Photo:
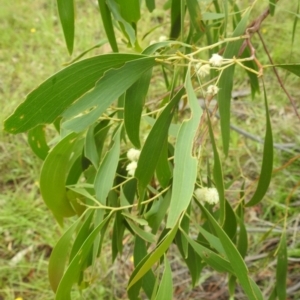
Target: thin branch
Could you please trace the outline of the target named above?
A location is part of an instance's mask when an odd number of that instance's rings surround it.
[[[263,38],[259,31],[257,31],[258,34],[263,46],[266,53],[268,57],[271,64],[272,64],[273,70],[281,87],[287,96],[294,109],[295,112],[299,119],[300,119],[300,116],[297,110],[297,108],[295,102],[295,101],[289,93],[285,87],[278,73],[273,61],[272,57],[271,57],[269,52],[267,48]]]

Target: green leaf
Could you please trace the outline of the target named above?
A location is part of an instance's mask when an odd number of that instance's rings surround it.
[[[62,224],[63,218],[73,216],[75,212],[68,200],[65,186],[68,173],[74,162],[81,153],[83,144],[83,140],[78,134],[70,134],[60,141],[51,151],[45,160],[42,167],[40,178],[40,189],[44,201],[55,217],[58,223]]]
[[[79,275],[82,270],[81,268],[83,263],[85,262],[87,258],[94,241],[103,227],[104,227],[111,217],[110,213],[89,235],[84,242],[70,263],[63,276],[61,280],[57,289],[56,296],[55,300],[71,300],[70,294],[72,286],[77,280]]]
[[[223,228],[226,233],[233,241],[236,236],[237,228],[237,222],[235,213],[232,208],[229,202],[225,198],[225,211],[226,211],[225,215],[225,219],[223,224]]]
[[[182,238],[182,234],[181,232],[177,232],[176,237],[176,244],[189,270],[190,274],[192,278],[192,286],[195,287],[199,280],[201,273],[202,267],[203,269],[204,264],[201,258],[195,251],[192,246],[188,242],[188,249],[187,256],[186,258],[182,248],[182,244],[181,240]],[[187,240],[185,237],[184,238]]]
[[[294,74],[299,77],[300,77],[300,64],[278,64],[280,65],[275,65],[275,67],[279,67],[284,69]]]
[[[117,211],[116,214],[114,223],[113,227],[112,240],[112,261],[114,261],[117,256],[118,252],[119,253],[121,254],[123,249],[123,237],[125,229],[125,224],[123,214],[122,216],[121,211]]]
[[[292,47],[294,43],[294,41],[295,35],[298,21],[299,17],[300,7],[300,0],[298,0],[297,8],[293,24],[292,37]]]
[[[248,247],[248,242],[247,231],[244,222],[239,218],[238,217],[239,229],[239,233],[238,237],[237,248],[239,251],[242,257],[244,258],[246,255]]]
[[[268,189],[271,179],[272,175],[273,163],[273,140],[271,124],[270,117],[268,109],[268,105],[266,92],[264,86],[264,95],[266,115],[266,131],[264,145],[263,155],[263,159],[261,169],[260,176],[256,190],[250,201],[246,205],[247,207],[255,205],[261,201],[266,193]]]
[[[142,74],[152,68],[155,64],[155,57],[145,57],[141,56],[138,59],[126,62],[120,69],[112,69],[105,73],[103,77],[98,81],[94,89],[88,93],[87,93],[64,112],[63,116],[66,118],[76,117],[74,119],[68,120],[63,123],[63,128],[78,132],[83,130],[95,122],[111,103],[124,93],[127,89],[139,79]],[[89,111],[86,114],[75,117],[85,111]]]
[[[191,246],[195,251],[202,259],[204,261],[210,266],[219,272],[223,272],[234,273],[231,264],[226,260],[219,255],[207,248],[198,243],[193,240],[187,235],[184,233],[185,236]]]
[[[86,214],[85,219],[79,230],[73,243],[71,251],[69,257],[69,262],[71,262],[74,257],[79,250],[82,245],[86,239],[86,238],[91,232],[91,223],[93,218],[94,212],[95,211],[88,211]]]
[[[106,2],[115,20],[118,21],[121,26],[121,29],[123,26],[124,30],[123,32],[128,36],[129,41],[132,46],[135,44],[136,40],[135,30],[133,28],[130,23],[125,20],[121,14],[120,7],[116,1],[114,0],[106,0]],[[131,1],[133,0],[129,0]]]
[[[214,13],[206,12],[202,14],[202,19],[205,21],[215,20],[224,18],[225,16],[225,14],[221,13]]]
[[[287,295],[286,294],[287,270],[288,264],[287,249],[286,234],[285,230],[282,234],[277,254],[277,258],[276,279],[276,284],[277,296],[279,300],[285,300]]]
[[[143,58],[145,56],[129,54],[106,54],[83,60],[67,67],[49,78],[29,94],[26,99],[5,122],[5,130],[14,134],[26,131],[40,124],[50,124],[69,106],[77,99],[90,90],[106,71],[112,68],[119,68],[127,61]]]
[[[230,136],[230,110],[232,89],[233,85],[234,65],[233,66],[227,67],[222,73],[219,80],[218,86],[220,90],[217,97],[219,108],[221,129],[222,137],[224,152],[226,156],[228,155]],[[238,40],[227,45],[224,54],[224,58],[232,59],[233,57],[237,55],[243,40]],[[247,26],[248,20],[250,13],[250,8],[244,14],[244,16],[235,29],[233,33],[233,38],[244,34],[245,30]]]
[[[168,133],[170,136],[177,137],[180,127],[180,124],[171,123],[169,128]],[[147,122],[150,126],[153,126],[155,124],[156,120],[156,119],[153,118],[148,116],[143,116],[143,120]]]
[[[128,224],[133,231],[137,235],[144,240],[150,243],[155,243],[156,239],[154,235],[149,232],[144,231],[143,229],[136,225],[128,218],[126,218],[126,220]]]
[[[109,41],[111,47],[114,52],[118,52],[118,48],[117,44],[114,30],[111,15],[111,13],[106,3],[106,0],[98,0],[98,4],[102,20],[106,35]]]
[[[210,119],[209,114],[210,114],[208,110],[207,111],[208,124],[209,130],[210,138],[213,149],[214,157],[213,176],[217,190],[218,190],[220,205],[220,209],[219,213],[220,217],[220,223],[223,224],[225,220],[226,216],[225,199],[225,194],[223,178],[223,172],[221,163],[214,136]]]
[[[158,162],[156,168],[156,175],[159,183],[162,188],[166,188],[169,184],[172,177],[172,173],[170,168],[170,164],[168,158],[168,142],[167,138],[163,144],[162,149],[162,150],[160,154]]]
[[[49,281],[52,289],[55,293],[63,275],[66,263],[68,259],[69,247],[71,243],[72,237],[81,219],[77,219],[68,229],[57,242],[52,251],[49,260],[48,271]]]
[[[107,41],[106,39],[105,39],[101,39],[99,43],[92,47],[84,51],[80,54],[70,61],[63,64],[63,66],[67,66],[72,64],[78,61],[79,60],[89,52],[92,50],[97,49],[95,48],[99,48],[108,42]]]
[[[220,241],[217,237],[210,233],[201,226],[198,229],[200,234],[209,242],[210,246],[216,250],[221,256],[226,257],[226,253],[221,242]]]
[[[172,0],[171,3],[171,26],[170,39],[176,39],[179,37],[181,30],[181,0]]]
[[[150,13],[151,12],[155,9],[155,0],[146,0],[146,5]]]
[[[101,163],[97,172],[95,180],[94,185],[96,196],[96,198],[101,204],[106,205],[106,199],[111,188],[112,188],[119,160],[120,152],[120,139],[122,127],[121,125],[113,137],[113,144],[110,150],[106,154]]]
[[[260,291],[255,290],[252,286],[249,275],[247,267],[244,261],[236,247],[215,219],[203,205],[202,210],[205,214],[211,224],[214,228],[222,244],[234,273],[238,279],[246,294],[250,300],[255,299],[253,300],[264,299]]]
[[[184,92],[183,87],[173,98],[165,108],[158,118],[148,136],[144,146],[142,149],[135,174],[135,176],[138,180],[138,188],[140,196],[139,200],[142,201],[141,195],[143,195],[145,190],[153,175],[157,164],[159,160],[160,154],[162,150],[161,146],[167,137],[168,131],[174,112],[176,106],[179,102]]]
[[[133,221],[138,224],[142,226],[144,226],[148,225],[148,223],[145,219],[139,218],[136,216],[132,214],[128,213],[127,213],[123,211],[122,214],[124,216],[127,218],[131,219]]]
[[[181,126],[177,137],[177,141],[175,146],[173,180],[173,186],[172,195],[169,213],[167,221],[167,228],[172,228],[175,224],[182,213],[188,206],[192,198],[195,182],[197,175],[197,170],[198,162],[197,158],[192,155],[194,140],[198,127],[202,111],[192,86],[190,75],[190,70],[188,70],[186,77],[185,86],[191,111],[191,116],[188,120],[184,120]]]
[[[124,121],[125,127],[128,137],[132,143],[136,148],[140,148],[140,141],[139,137],[140,127],[140,122],[143,108],[145,100],[148,90],[152,74],[152,68],[146,72],[126,91],[124,111]]]
[[[269,0],[269,11],[271,16],[274,16],[276,4],[277,1],[275,0]]]
[[[128,290],[128,293],[129,299],[137,299],[139,292],[141,286],[142,286],[149,300],[151,297],[155,284],[155,277],[152,271],[153,270],[149,270],[143,277]],[[134,252],[134,265],[136,268],[138,264],[143,260],[146,255],[147,257],[147,250],[145,241],[138,236],[135,237]]]
[[[91,162],[96,169],[98,168],[100,157],[105,139],[106,136],[110,127],[108,124],[109,124],[109,120],[105,120],[97,124],[90,126],[85,137],[84,152],[85,157]]]
[[[135,283],[143,277],[160,258],[167,250],[169,246],[172,242],[176,234],[178,227],[178,222],[165,236],[163,240],[161,242],[152,253],[148,254],[139,264],[131,275],[127,289],[129,290]]]
[[[202,33],[200,24],[203,19],[202,16],[199,4],[197,0],[188,0],[190,1],[186,1],[187,8],[189,13],[191,22],[194,28],[198,33]]]
[[[118,3],[120,7],[120,12],[123,18],[129,23],[137,23],[137,22],[140,18],[140,0],[125,0],[127,1],[120,0],[116,0]]]
[[[148,222],[149,226],[152,228],[152,232],[155,234],[158,230],[161,225],[163,220],[165,216],[170,203],[171,197],[171,190],[169,189],[167,193],[163,197],[159,197],[159,199],[154,201],[149,211],[146,212],[144,216]]]
[[[160,299],[168,300],[172,300],[173,298],[173,289],[172,272],[169,261],[168,260],[165,255],[164,262],[164,270],[159,287],[158,291],[156,295],[155,300],[162,300]]]
[[[180,46],[189,48],[193,47],[191,45],[177,41],[173,41],[169,40],[170,41],[166,41],[155,43],[151,45],[150,45],[143,50],[142,54],[147,55],[151,55],[155,53],[158,50],[162,48],[174,46]]]
[[[249,78],[251,89],[252,98],[254,98],[255,94],[256,93],[260,91],[258,76],[252,72],[246,69],[247,70],[245,70]],[[252,61],[246,61],[242,63],[247,67],[251,69],[256,70],[258,69],[256,64],[255,62],[251,60]],[[241,58],[243,58],[250,57],[251,55],[249,48],[247,47],[243,52],[241,56]]]
[[[75,26],[74,23],[74,5],[73,0],[57,0],[57,5],[60,19],[63,29],[65,39],[69,54],[71,55],[73,51],[74,39]]]
[[[46,140],[45,135],[45,126],[40,125],[36,127],[31,129],[28,133],[28,142],[31,149],[40,159],[44,160],[47,156],[50,148],[49,147]]]

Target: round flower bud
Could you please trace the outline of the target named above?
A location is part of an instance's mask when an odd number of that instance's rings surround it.
[[[206,94],[208,95],[212,95],[212,96],[217,94],[219,92],[219,88],[217,86],[213,85],[209,85],[207,89],[207,90]]]
[[[223,61],[223,57],[218,54],[213,54],[211,58],[210,57],[209,62],[212,66],[219,67],[221,66]]]
[[[133,161],[126,166],[126,171],[127,171],[129,176],[134,176],[135,171],[137,167],[137,162],[135,161]]]
[[[128,150],[127,154],[127,158],[131,161],[138,161],[140,154],[141,151],[133,148],[132,148]]]

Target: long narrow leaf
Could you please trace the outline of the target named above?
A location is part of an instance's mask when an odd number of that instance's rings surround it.
[[[184,92],[183,87],[174,97],[166,107],[158,118],[148,136],[144,146],[141,152],[137,168],[135,172],[135,176],[138,180],[138,186],[140,197],[140,202],[143,194],[154,173],[160,154],[162,150],[162,145],[165,140],[167,136],[169,127],[172,120],[173,114],[176,106],[179,102]]]
[[[118,46],[117,44],[114,30],[111,15],[111,13],[107,5],[105,0],[98,0],[98,4],[102,20],[106,35],[109,41],[111,47],[114,52],[118,52]]]
[[[85,95],[64,112],[63,116],[66,118],[76,117],[63,123],[63,128],[78,132],[83,130],[95,122],[111,103],[119,97],[133,84],[138,80],[143,73],[152,68],[155,64],[155,57],[142,57],[142,58],[125,63],[121,68],[109,70],[98,82],[94,89]],[[85,114],[75,117],[76,116],[87,110],[92,110]]]
[[[122,126],[120,126],[113,138],[113,144],[110,150],[106,154],[98,170],[95,178],[94,187],[96,194],[96,198],[101,204],[106,205],[106,199],[111,188],[112,188],[117,168],[119,160],[120,152],[120,138],[121,134]]]
[[[230,114],[231,96],[233,84],[234,65],[227,68],[223,71],[218,84],[220,90],[217,97],[218,101],[219,108],[221,129],[222,137],[224,152],[226,156],[228,155],[230,135]],[[238,52],[242,43],[242,40],[236,41],[227,45],[224,53],[224,57],[231,59],[238,54]],[[233,37],[239,36],[243,34],[247,26],[248,20],[250,13],[250,8],[244,14],[242,19],[235,29],[233,33]]]
[[[151,69],[146,72],[127,90],[125,98],[124,114],[124,118],[125,128],[128,136],[133,145],[137,148],[140,148],[140,141],[139,137],[140,129],[140,124],[141,116],[145,100],[146,95],[148,90],[152,73]]]
[[[155,300],[162,300],[160,299],[168,300],[172,300],[173,298],[173,288],[172,275],[172,271],[168,260],[165,256],[164,261],[164,267],[165,267],[161,280],[157,294]]]
[[[62,277],[64,272],[65,266],[67,262],[68,258],[69,247],[71,242],[72,237],[79,223],[80,219],[73,223],[58,241],[52,250],[51,255],[49,260],[48,271],[49,281],[52,289],[55,293]]]
[[[5,122],[5,130],[14,134],[26,131],[40,124],[50,124],[69,106],[76,100],[89,90],[94,87],[95,83],[101,78],[106,71],[112,68],[120,68],[125,62],[145,57],[145,56],[129,54],[106,54],[83,60],[65,68],[49,78],[29,94],[25,100]]]
[[[215,183],[216,187],[218,191],[220,203],[220,223],[223,224],[225,220],[226,216],[225,201],[225,194],[223,178],[223,174],[222,167],[218,151],[216,145],[214,136],[210,119],[209,115],[209,111],[207,111],[208,123],[210,138],[213,149],[214,157],[213,176]]]
[[[55,300],[71,300],[70,292],[73,285],[78,278],[79,274],[82,270],[82,265],[86,260],[95,239],[99,234],[101,230],[111,218],[111,215],[108,215],[90,234],[86,239],[73,259],[69,265],[60,282],[57,291]]]
[[[128,288],[126,289],[129,289],[148,272],[151,268],[160,258],[165,253],[169,246],[172,242],[176,234],[178,227],[178,222],[167,234],[164,239],[157,247],[154,251],[146,256],[140,263],[136,268],[132,274],[129,281]]]
[[[203,205],[202,210],[205,214],[211,224],[214,228],[223,246],[229,261],[234,272],[245,292],[250,300],[258,300],[263,299],[261,292],[253,289],[250,279],[248,270],[246,265],[244,261],[236,247],[215,219]]]
[[[75,214],[75,212],[68,200],[65,186],[68,172],[73,163],[81,153],[84,140],[75,134],[70,134],[58,143],[49,154],[43,164],[40,177],[40,188],[43,199],[48,207],[52,212],[58,222],[62,224],[64,217],[69,217]]]
[[[74,22],[74,4],[73,0],[57,0],[57,5],[59,13],[59,15],[63,30],[66,43],[70,56],[73,52],[74,38],[75,27]]]
[[[264,95],[266,115],[266,131],[264,145],[263,156],[263,160],[261,168],[260,176],[256,191],[255,192],[251,199],[246,205],[247,207],[255,205],[261,201],[266,193],[270,183],[272,175],[273,163],[273,140],[271,124],[268,108],[267,95],[264,87]]]
[[[192,155],[194,141],[202,111],[192,86],[189,70],[188,69],[185,85],[191,110],[191,116],[189,120],[184,120],[181,126],[177,137],[177,141],[175,146],[174,163],[173,187],[170,208],[167,223],[167,228],[171,228],[175,225],[181,214],[188,206],[192,198],[197,172],[198,159]]]

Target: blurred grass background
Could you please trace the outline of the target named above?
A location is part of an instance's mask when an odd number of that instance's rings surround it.
[[[55,222],[52,216],[43,203],[38,190],[38,181],[41,161],[33,155],[28,147],[25,134],[13,136],[0,131],[0,300],[29,299],[53,299],[47,276],[47,263],[51,250],[63,231]],[[270,189],[262,204],[248,210],[247,219],[249,231],[250,251],[248,258],[249,268],[265,293],[269,293],[275,282],[275,262],[273,255],[278,243],[286,209],[288,209],[288,245],[290,259],[288,273],[289,299],[300,299],[300,293],[291,289],[300,281],[300,244],[299,240],[300,218],[299,210],[300,200],[299,188],[295,188],[300,181],[300,162],[299,158],[300,140],[300,124],[286,96],[280,88],[270,67],[264,73],[266,83],[275,143],[294,143],[289,152],[275,150],[274,169],[289,164],[286,168],[274,174]],[[55,72],[61,69],[63,64],[69,60],[57,14],[55,0],[12,1],[0,0],[0,96],[1,106],[0,117],[1,123],[25,98],[26,94]],[[296,1],[279,1],[275,18],[269,17],[263,24],[261,32],[276,63],[299,62],[300,52],[300,38],[299,29],[296,30],[294,48],[291,44],[291,37]],[[244,178],[249,185],[256,179],[260,171],[263,146],[232,131],[232,142],[229,156],[224,162],[224,171],[227,183],[231,182],[231,187],[227,194],[229,199],[234,202]],[[125,247],[124,256],[118,259],[117,266],[110,266],[109,244],[106,252],[100,260],[98,277],[90,279],[91,288],[81,293],[74,291],[74,299],[126,299],[124,286],[132,269],[132,263],[129,255],[130,251]],[[204,271],[200,286],[191,291],[189,287],[190,282],[187,271],[183,270],[179,256],[175,253],[172,260],[177,299],[210,299],[219,292],[219,299],[227,299],[225,278],[208,271]],[[96,2],[79,0],[77,4],[76,32],[74,57],[98,43],[104,36],[101,29],[101,23]],[[264,104],[260,94],[253,99],[249,96],[236,98],[232,105],[232,123],[258,136],[263,138],[265,125]],[[164,26],[168,17],[161,7],[151,16],[145,13],[141,21],[140,38],[154,25],[163,24],[146,38],[143,46],[167,32]],[[300,88],[299,79],[295,76],[280,72],[284,83],[291,94],[296,100],[299,109]],[[238,68],[234,88],[237,91],[249,89],[244,73]],[[263,64],[268,64],[268,60],[258,39],[254,38],[253,43],[257,48],[257,56]],[[261,1],[252,14],[254,19],[269,1]],[[88,56],[109,51],[109,46],[91,51]],[[154,83],[153,90],[162,88]],[[289,198],[290,206],[286,208],[286,199]],[[242,293],[238,299],[243,299]]]

